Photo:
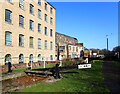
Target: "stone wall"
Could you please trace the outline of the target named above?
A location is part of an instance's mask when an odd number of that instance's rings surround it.
[[[79,42],[78,41],[77,38],[72,37],[62,34],[56,32],[55,38],[57,39],[55,39],[56,43],[66,43],[66,42],[71,44],[75,44]]]

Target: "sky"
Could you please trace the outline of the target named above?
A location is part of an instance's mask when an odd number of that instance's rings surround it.
[[[116,2],[50,2],[56,9],[56,32],[57,32],[71,36],[77,38],[79,43],[84,43],[84,47],[88,48],[88,49],[92,48],[105,49],[107,46],[107,41],[106,36],[108,33],[109,43],[109,50],[111,50],[116,46],[118,46],[118,3]]]

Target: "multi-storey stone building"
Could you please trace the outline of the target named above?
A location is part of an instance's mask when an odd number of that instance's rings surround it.
[[[30,62],[36,62],[44,60],[44,59],[48,61],[55,60],[55,8],[49,3],[45,0],[2,0],[3,2],[0,1],[0,45],[0,63],[3,65],[8,64],[6,63],[10,62],[13,64],[25,63]]]
[[[72,37],[62,34],[56,32],[56,36],[55,34],[56,38],[55,36],[56,40],[55,39],[56,43],[56,59],[59,59],[57,58],[61,59],[59,57],[62,57],[62,59],[65,58],[76,58],[80,57],[80,54],[82,53],[80,53],[83,49],[84,51],[84,48],[82,44],[80,42],[79,44],[77,38]]]

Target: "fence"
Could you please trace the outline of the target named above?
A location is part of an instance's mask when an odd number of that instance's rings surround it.
[[[13,69],[23,68],[27,68],[27,63],[23,63],[19,64],[12,64]],[[42,61],[40,62],[34,62],[32,63],[32,67],[38,67],[44,65],[44,62]],[[82,60],[82,58],[71,58],[69,59],[63,59],[62,62],[67,62],[79,60]],[[1,71],[7,71],[8,69],[8,65],[5,65],[1,66],[0,72]],[[61,61],[46,61],[45,63],[47,64],[54,63],[59,63]]]

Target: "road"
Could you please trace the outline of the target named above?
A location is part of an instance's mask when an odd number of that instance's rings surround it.
[[[104,61],[102,68],[104,75],[104,80],[106,84],[110,90],[110,92],[116,94],[116,93],[120,94],[120,68],[116,66],[115,65],[112,61]]]

